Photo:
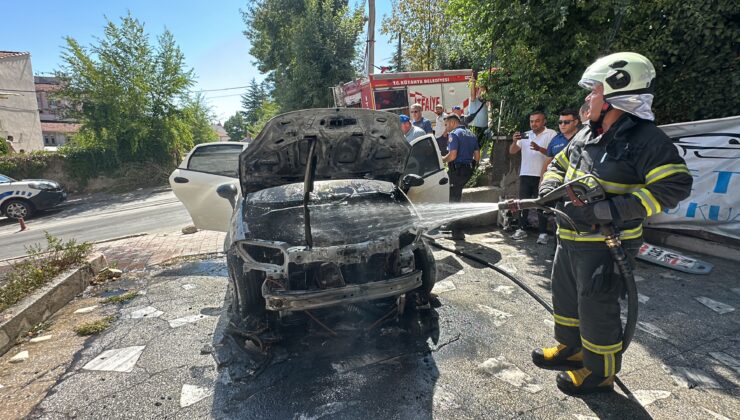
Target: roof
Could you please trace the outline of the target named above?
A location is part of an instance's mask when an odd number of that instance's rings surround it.
[[[41,122],[41,128],[42,132],[72,133],[78,132],[82,124],[72,123],[50,122]]]
[[[54,92],[60,90],[61,86],[59,84],[39,83],[35,83],[35,90],[38,92]]]
[[[0,59],[5,58],[23,56],[30,56],[30,52],[24,52],[4,51],[0,51]]]

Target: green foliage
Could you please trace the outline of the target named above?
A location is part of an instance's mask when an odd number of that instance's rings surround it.
[[[102,302],[106,303],[125,303],[133,299],[138,295],[138,291],[128,291],[119,295],[111,296],[107,298]]]
[[[241,98],[242,104],[244,111],[243,117],[246,125],[250,125],[256,123],[259,118],[258,112],[261,105],[264,100],[268,99],[269,96],[266,88],[264,84],[257,83],[254,77],[251,81],[247,91]]]
[[[267,123],[272,118],[280,113],[280,107],[273,101],[269,100],[265,100],[262,104],[258,113],[258,119],[256,123],[249,126],[248,131],[251,137],[254,138],[258,135]]]
[[[94,321],[92,321],[83,323],[74,327],[73,329],[78,335],[83,336],[88,336],[98,334],[105,330],[115,321],[116,317],[114,316],[108,316]]]
[[[97,145],[84,146],[75,142],[71,142],[62,146],[59,150],[59,154],[64,156],[64,169],[73,179],[84,184],[89,180],[102,174],[110,176],[113,170],[120,166],[120,162],[115,152],[111,149]]]
[[[246,137],[248,133],[248,126],[244,117],[244,113],[239,111],[238,110],[235,114],[227,119],[223,126],[232,141],[239,141]]]
[[[384,17],[381,27],[381,33],[388,35],[396,39],[401,36],[403,44],[403,58],[408,61],[410,70],[415,71],[433,70],[438,68],[440,56],[449,46],[447,34],[450,21],[445,18],[446,0],[430,0],[422,2],[415,2],[392,0],[392,15]],[[404,62],[395,57],[397,67],[404,67]]]
[[[65,242],[45,232],[47,243],[45,249],[38,245],[33,245],[27,249],[28,257],[20,262],[13,265],[11,271],[7,274],[5,283],[0,289],[0,312],[20,301],[28,295],[52,280],[55,276],[68,269],[81,264],[92,249],[92,245],[86,242],[78,244],[74,239]]]
[[[349,9],[347,0],[262,0],[253,2],[242,14],[247,27],[245,34],[252,46],[250,52],[255,58],[260,71],[268,74],[268,78],[274,82],[273,96],[277,105],[284,111],[316,107],[326,107],[333,103],[330,87],[355,78],[353,63],[356,53],[356,45],[363,21],[362,9]]]
[[[7,143],[5,140],[0,138],[0,156],[3,156],[9,154],[10,151]]]
[[[16,154],[0,156],[0,173],[15,179],[27,179],[40,178],[46,168],[55,157],[55,153],[40,151],[36,151],[31,153]]]
[[[734,42],[740,38],[740,30],[735,23],[740,17],[736,5],[728,0],[715,1],[705,0],[690,2],[671,0],[635,3],[600,0],[586,2],[579,0],[516,2],[497,0],[449,0],[447,16],[456,16],[451,32],[464,35],[462,45],[477,46],[478,52],[493,51],[495,72],[481,74],[479,83],[488,88],[487,98],[495,103],[504,100],[504,131],[512,131],[525,125],[525,114],[535,109],[543,109],[552,114],[564,107],[577,108],[587,93],[578,87],[577,83],[586,67],[600,56],[619,51],[633,51],[641,53],[653,61],[657,71],[657,87],[654,108],[658,124],[733,115],[740,105],[739,80]]]
[[[209,117],[199,98],[190,98],[188,92],[193,83],[193,72],[185,67],[185,58],[170,32],[166,31],[157,37],[156,45],[152,45],[142,23],[128,14],[118,24],[108,20],[102,37],[88,47],[81,46],[74,38],[68,37],[62,57],[63,65],[58,75],[63,81],[59,95],[82,106],[66,108],[65,113],[69,116],[78,119],[82,124],[81,132],[72,141],[83,147],[100,147],[115,153],[119,161],[151,161],[163,163],[173,163],[196,142],[208,139],[202,130]]]
[[[175,119],[175,122],[186,125],[185,129],[189,129],[190,135],[184,135],[179,138],[183,142],[178,149],[181,152],[188,152],[196,144],[218,140],[218,136],[211,125],[214,118],[211,110],[202,94],[197,94],[196,96],[183,98],[184,105],[182,113],[183,118]]]

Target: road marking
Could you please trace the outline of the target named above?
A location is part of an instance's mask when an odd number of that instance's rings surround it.
[[[29,352],[24,350],[18,353],[12,357],[9,361],[11,363],[19,363],[28,360],[29,356]]]
[[[644,304],[648,302],[650,298],[648,296],[638,293],[637,300],[638,298],[639,303],[643,303]]]
[[[123,348],[107,350],[102,353],[86,364],[83,369],[88,370],[126,372],[131,372],[146,346],[132,346]]]
[[[200,387],[194,385],[184,384],[181,389],[180,402],[180,407],[184,408],[194,404],[210,396],[213,392],[210,388]]]
[[[193,323],[208,317],[208,316],[200,314],[192,315],[171,320],[169,322],[170,327],[175,328],[188,324]]]
[[[658,400],[667,398],[672,394],[668,391],[658,390],[636,390],[633,394],[643,406],[647,406]]]
[[[41,336],[33,338],[28,341],[31,343],[37,343],[47,341],[51,339],[52,337],[52,335],[43,335],[45,336]]]
[[[182,289],[187,290],[191,290],[197,288],[197,286],[192,284],[185,284],[181,286]]]
[[[721,352],[710,352],[709,354],[721,363],[730,368],[734,370],[740,375],[740,361],[729,355],[725,353]]]
[[[731,420],[731,419],[720,414],[703,407],[701,407],[703,411],[704,411],[709,414],[713,417],[718,420]]]
[[[74,310],[74,314],[84,314],[89,313],[93,311],[97,308],[98,308],[98,304],[93,306],[81,308],[75,311]]]
[[[485,305],[477,304],[478,308],[487,314],[494,318],[493,324],[497,327],[502,325],[506,322],[508,318],[512,317],[512,315],[508,313],[498,310],[489,306]]]
[[[653,324],[648,322],[640,321],[637,324],[637,328],[649,334],[661,339],[668,340],[669,336],[665,331]]]
[[[689,389],[698,388],[716,388],[722,388],[720,384],[713,378],[707,375],[704,371],[697,369],[684,367],[663,365],[663,370],[671,376],[676,384]]]
[[[541,386],[536,383],[533,378],[522,371],[516,366],[506,361],[505,356],[499,356],[495,358],[490,358],[479,365],[479,369],[488,374],[511,385],[531,393],[536,393],[542,390]]]
[[[434,288],[433,286],[432,292],[437,294],[446,292],[456,290],[456,287],[454,283],[450,280],[446,280],[439,282],[435,283]]]
[[[510,286],[502,285],[493,289],[493,292],[500,293],[507,295],[511,295],[514,291],[514,287]]]
[[[711,299],[703,296],[695,297],[695,299],[704,305],[716,312],[720,314],[724,314],[726,313],[733,312],[735,308],[729,305]]]

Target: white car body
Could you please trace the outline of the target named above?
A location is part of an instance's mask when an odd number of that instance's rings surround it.
[[[198,229],[224,232],[228,230],[230,220],[234,210],[228,200],[219,197],[216,191],[221,184],[231,183],[240,191],[238,173],[239,154],[249,146],[245,143],[233,142],[201,143],[192,149],[170,176],[169,181],[175,195],[184,205]],[[411,187],[407,194],[412,203],[447,203],[449,199],[449,179],[437,144],[432,133],[415,139],[411,143],[411,150],[406,167],[406,173],[420,175],[424,180],[424,185]]]
[[[37,210],[44,210],[53,207],[63,201],[67,198],[67,194],[59,183],[50,180],[36,179],[16,180],[1,174],[0,175],[0,214],[9,217],[18,219],[31,217]]]

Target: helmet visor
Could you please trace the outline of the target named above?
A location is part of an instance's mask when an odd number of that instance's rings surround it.
[[[582,88],[586,89],[587,90],[593,90],[600,82],[596,80],[584,78],[579,81],[578,85]]]

